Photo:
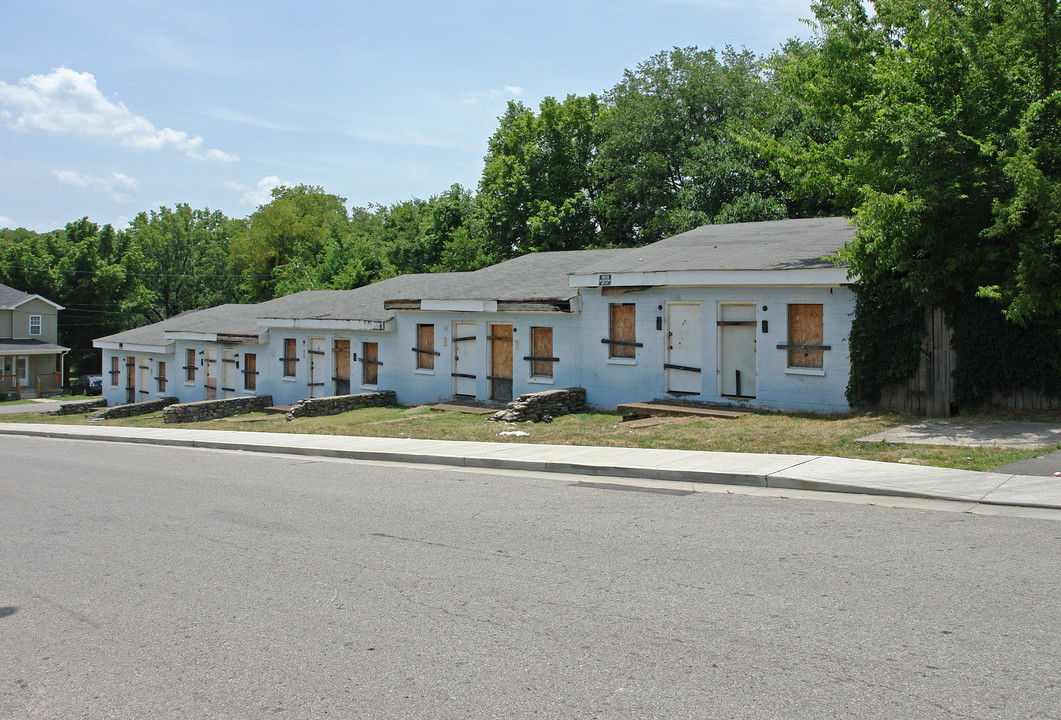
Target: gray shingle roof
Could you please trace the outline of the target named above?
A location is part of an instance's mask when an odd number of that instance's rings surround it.
[[[732,270],[779,270],[832,267],[833,263],[821,258],[835,255],[854,235],[855,229],[846,218],[833,217],[703,226],[614,257],[596,259],[576,269],[577,274],[641,272]]]
[[[151,346],[165,345],[165,332],[195,332],[231,335],[257,335],[257,319],[388,320],[395,314],[383,306],[387,300],[472,300],[521,302],[570,300],[578,290],[569,286],[569,273],[648,272],[663,270],[785,269],[832,266],[820,257],[833,254],[853,236],[854,230],[843,217],[705,226],[641,248],[532,253],[473,272],[404,275],[352,290],[305,291],[254,305],[225,305],[172,317],[162,322],[104,337],[97,340]]]
[[[32,297],[32,295],[8,286],[0,284],[0,309],[10,309]]]

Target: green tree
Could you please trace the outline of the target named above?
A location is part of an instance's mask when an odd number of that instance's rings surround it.
[[[510,102],[497,130],[490,140],[476,202],[477,230],[482,233],[484,244],[477,255],[500,260],[535,251],[579,249],[595,245],[598,224],[594,212],[595,197],[591,164],[597,148],[596,122],[600,110],[596,96],[581,97],[570,94],[562,103],[548,96],[541,103],[537,114],[522,103]],[[467,260],[474,242],[469,229],[459,239],[461,247],[459,255]],[[455,261],[459,253],[449,253],[450,260]]]
[[[641,245],[708,222],[773,219],[787,215],[787,207],[776,199],[779,184],[769,165],[743,138],[751,129],[765,126],[773,87],[765,81],[763,65],[753,53],[727,48],[720,59],[713,49],[675,48],[643,62],[605,95],[606,108],[601,112],[598,127],[600,146],[594,165],[598,194],[596,207],[601,226],[601,243],[618,246]]]
[[[823,0],[813,5],[819,27],[818,53],[808,54],[794,73],[809,78],[803,98],[819,117],[836,119],[836,139],[807,147],[801,165],[833,168],[837,195],[849,199],[858,220],[858,233],[843,256],[866,283],[896,273],[921,304],[956,309],[975,292],[999,300],[1009,318],[1022,322],[1047,321],[1061,328],[1061,247],[1057,212],[1061,177],[1057,87],[1059,23],[1056,0],[877,0],[872,16],[858,0]]]
[[[151,295],[147,320],[155,322],[191,309],[200,309],[237,300],[237,285],[235,271],[229,264],[229,235],[233,224],[219,211],[193,209],[182,202],[173,209],[163,206],[158,210],[138,214],[124,233],[132,245],[137,248],[142,258],[141,280]]]
[[[240,294],[246,301],[262,301],[278,296],[279,292],[319,288],[316,273],[308,271],[320,262],[323,254],[331,245],[341,241],[349,226],[349,218],[344,199],[326,192],[320,187],[300,185],[292,187],[283,186],[272,189],[272,201],[259,207],[233,235],[230,247],[232,266],[244,276]]]

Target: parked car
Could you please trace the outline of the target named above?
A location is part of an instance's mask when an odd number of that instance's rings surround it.
[[[101,395],[103,383],[101,375],[83,375],[70,384],[70,393],[76,395]]]

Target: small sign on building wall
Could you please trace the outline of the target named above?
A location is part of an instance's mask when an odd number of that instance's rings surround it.
[[[612,278],[611,274],[600,274],[599,277],[599,286],[610,286]]]

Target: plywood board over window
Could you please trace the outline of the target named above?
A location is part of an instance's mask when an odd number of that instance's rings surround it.
[[[824,350],[820,349],[824,344],[823,321],[823,304],[789,304],[788,309],[788,366],[795,368],[823,368]]]
[[[434,324],[418,324],[418,336],[416,352],[417,354],[417,369],[434,369]]]
[[[610,330],[609,357],[616,358],[636,358],[635,303],[612,303],[610,307]]]
[[[367,385],[374,386],[378,384],[378,368],[381,363],[378,360],[378,343],[374,342],[362,342],[362,384]]]
[[[284,338],[284,357],[281,359],[283,363],[283,377],[295,377],[296,373],[297,355],[297,343],[295,338]]]
[[[551,327],[531,327],[531,375],[535,377],[553,377],[553,332]]]
[[[256,369],[256,353],[244,353],[244,365],[243,369],[244,379],[244,390],[255,391],[258,372]]]

